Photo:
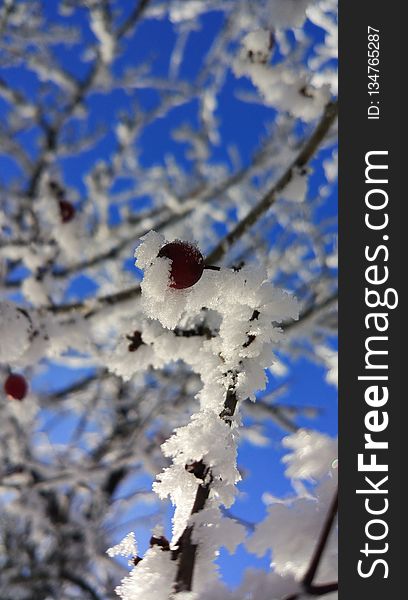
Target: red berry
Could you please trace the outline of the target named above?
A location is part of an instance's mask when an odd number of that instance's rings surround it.
[[[203,256],[194,244],[177,240],[163,246],[158,253],[158,257],[165,257],[171,260],[170,287],[177,289],[184,289],[192,286],[201,278],[204,267],[204,263]]]
[[[22,400],[26,396],[28,388],[27,383],[25,379],[22,375],[16,374],[11,373],[7,378],[4,384],[4,389],[7,395],[12,398],[16,400]]]
[[[59,200],[60,215],[63,223],[66,223],[70,221],[74,218],[75,214],[75,209],[73,205],[69,202],[65,200]]]

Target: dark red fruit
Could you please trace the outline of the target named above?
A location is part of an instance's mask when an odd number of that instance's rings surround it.
[[[7,378],[4,384],[4,389],[7,395],[12,398],[16,400],[22,400],[26,396],[28,388],[27,383],[25,379],[22,375],[11,373]]]
[[[201,278],[204,267],[204,260],[202,255],[195,245],[177,240],[163,246],[159,252],[158,257],[164,257],[171,260],[170,287],[177,289],[184,289],[192,286]]]
[[[66,223],[70,221],[74,218],[75,214],[75,209],[73,205],[68,201],[64,200],[59,200],[59,204],[61,219],[63,223]]]

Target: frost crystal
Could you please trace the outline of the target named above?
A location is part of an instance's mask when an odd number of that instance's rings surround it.
[[[337,440],[315,431],[309,431],[301,429],[297,432],[284,438],[283,442],[283,446],[292,450],[292,452],[284,457],[283,461],[287,464],[286,475],[291,478],[307,480],[316,480],[320,479],[329,472],[333,462],[337,457]]]
[[[262,63],[267,62],[271,51],[273,40],[271,32],[266,30],[257,30],[246,35],[242,42],[243,45],[246,50],[247,55],[253,62]]]
[[[274,65],[267,64],[273,44],[271,34],[261,30],[248,33],[243,39],[241,50],[232,67],[236,77],[248,77],[259,91],[266,104],[287,112],[306,121],[311,121],[319,115],[330,98],[330,85],[316,78],[312,84],[306,70],[291,71],[285,63]],[[286,0],[286,5],[300,5],[300,1]],[[287,8],[283,8],[283,13],[287,12]],[[303,10],[301,14],[304,20]]]
[[[0,361],[10,362],[20,357],[28,348],[32,331],[32,321],[27,311],[20,309],[8,302],[0,302]]]
[[[131,532],[126,535],[120,543],[112,547],[107,550],[107,554],[111,557],[118,556],[133,556],[137,555],[137,545],[134,534],[135,533]]]
[[[135,253],[137,266],[144,270],[142,289],[142,306],[149,319],[141,322],[142,338],[147,347],[141,360],[148,360],[152,366],[164,365],[171,360],[184,360],[201,378],[203,386],[197,396],[200,406],[199,411],[192,415],[188,424],[175,430],[174,434],[162,445],[163,453],[172,462],[157,478],[154,489],[161,498],[169,497],[175,507],[171,545],[177,559],[180,554],[192,552],[191,544],[197,545],[198,550],[194,567],[194,592],[202,591],[217,577],[213,562],[222,544],[232,550],[245,538],[245,528],[222,517],[220,507],[229,507],[234,501],[239,474],[236,463],[240,402],[249,397],[254,399],[256,391],[265,387],[264,369],[274,361],[273,350],[281,334],[275,323],[297,318],[298,310],[296,301],[286,293],[273,287],[266,279],[266,274],[262,269],[246,268],[236,271],[227,269],[205,270],[200,280],[188,289],[170,289],[169,284],[169,259],[157,255],[165,240],[161,235],[151,232],[143,238]],[[167,597],[170,589],[186,590],[184,582],[176,579],[181,577],[168,553],[153,547],[117,590],[123,600],[138,600],[148,592],[158,598]],[[131,376],[130,361],[124,360],[123,375]],[[205,498],[197,491],[205,489]],[[144,349],[142,345],[134,354]]]
[[[288,465],[286,475],[296,480],[318,481],[318,485],[313,495],[296,482],[294,486],[298,493],[297,497],[282,501],[271,497],[267,518],[257,525],[254,533],[247,543],[248,549],[260,556],[272,548],[272,563],[277,573],[286,576],[290,574],[299,579],[303,576],[309,563],[311,554],[310,541],[318,539],[337,485],[337,470],[334,465],[337,454],[337,441],[326,435],[305,430],[301,430],[284,438],[283,445],[292,451],[282,459]],[[319,569],[319,577],[327,581],[336,577],[336,532],[332,532],[329,541],[329,545]]]

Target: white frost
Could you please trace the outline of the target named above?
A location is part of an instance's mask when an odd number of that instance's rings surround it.
[[[118,556],[126,556],[124,557],[132,556],[136,556],[138,551],[136,542],[134,532],[131,532],[125,536],[120,543],[112,547],[107,550],[107,554],[111,557]]]

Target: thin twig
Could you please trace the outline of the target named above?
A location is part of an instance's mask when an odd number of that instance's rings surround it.
[[[338,492],[337,489],[331,504],[322,530],[317,544],[308,568],[301,581],[302,592],[312,596],[321,596],[332,592],[338,590],[338,582],[332,582],[324,584],[312,584],[321,562],[322,558],[338,512]],[[285,600],[297,600],[301,594],[294,594],[285,598]]]
[[[294,161],[268,193],[263,198],[248,214],[216,247],[206,258],[206,264],[210,265],[220,261],[225,254],[256,221],[270,208],[277,198],[277,194],[283,190],[291,181],[296,170],[306,165],[323,140],[337,116],[338,109],[337,102],[332,102],[327,105],[324,113],[317,127]],[[113,294],[107,295],[95,300],[96,308],[88,311],[85,317],[90,319],[100,308],[137,297],[140,293],[140,286],[137,285]],[[59,314],[88,308],[89,304],[78,302],[69,304],[48,307],[49,311],[55,314]]]
[[[235,228],[223,238],[206,259],[209,264],[216,263],[220,261],[227,252],[257,221],[273,204],[276,200],[278,195],[291,181],[296,171],[306,165],[322,142],[336,118],[338,111],[338,106],[337,101],[328,103],[320,121],[312,134],[298,155],[289,167],[271,189],[253,209],[237,224]]]
[[[87,593],[89,597],[93,600],[103,600],[90,585],[83,579],[75,574],[65,570],[60,573],[62,578],[78,587],[83,591]]]
[[[193,525],[187,525],[176,544],[177,548],[172,553],[172,559],[178,560],[178,564],[174,588],[176,594],[180,592],[191,591],[197,550],[197,544],[193,543],[192,539],[193,533]],[[191,464],[186,464],[186,470],[194,474],[201,482],[198,486],[194,503],[190,514],[193,515],[203,510],[208,499],[213,478],[212,472],[202,459]],[[236,370],[232,375],[233,383],[229,386],[225,397],[223,409],[219,416],[230,428],[232,424],[232,419],[238,404],[238,398],[235,387],[237,376]],[[250,320],[258,318],[259,312],[255,310]]]
[[[290,331],[295,330],[305,324],[309,319],[313,319],[326,309],[331,307],[337,304],[338,300],[338,290],[336,289],[332,294],[327,297],[317,304],[312,304],[305,309],[300,315],[297,321],[288,321],[281,324],[281,328],[285,331],[285,333]]]

